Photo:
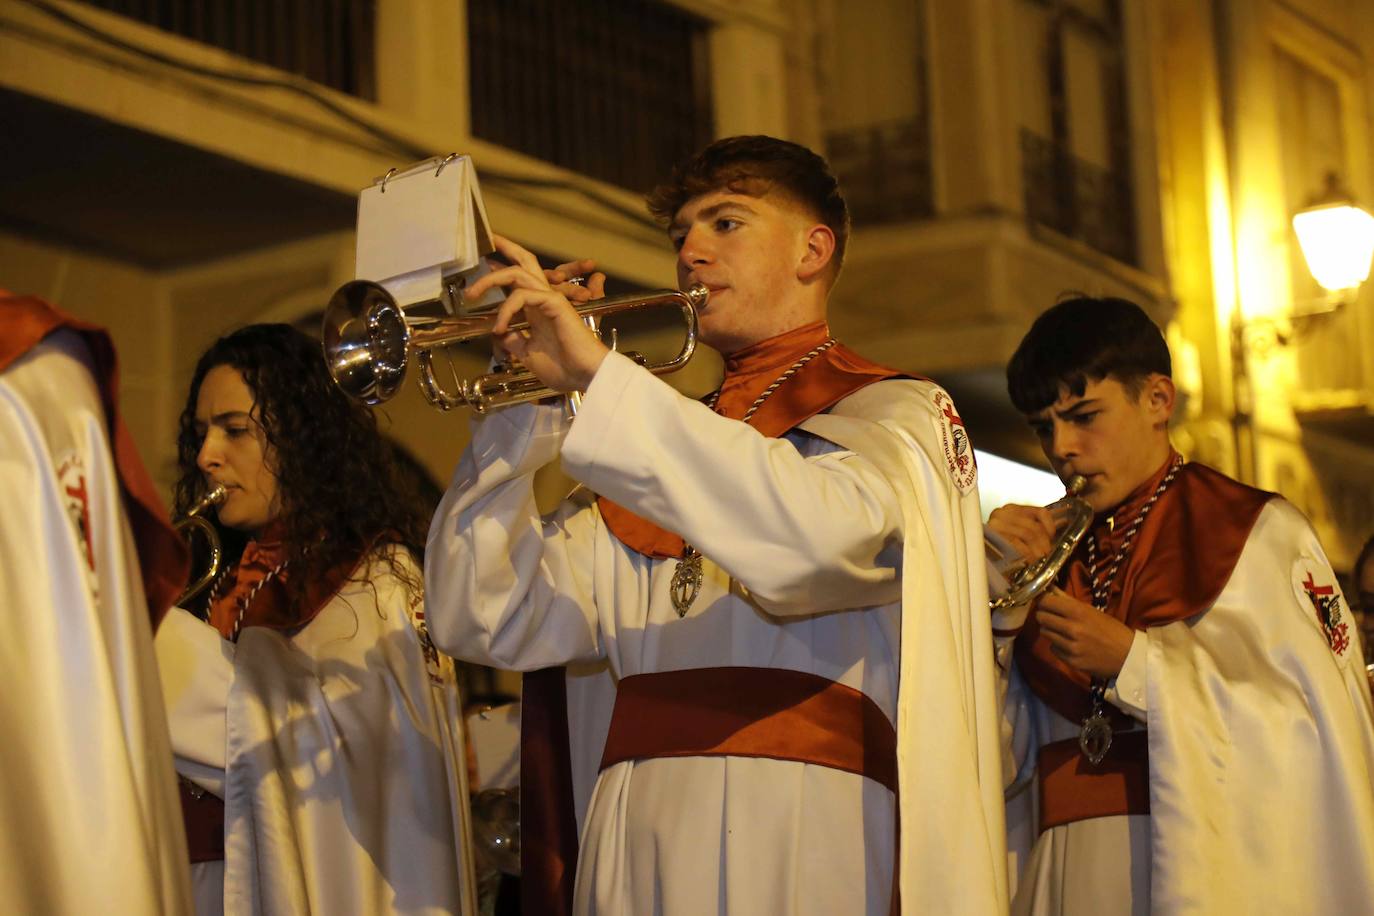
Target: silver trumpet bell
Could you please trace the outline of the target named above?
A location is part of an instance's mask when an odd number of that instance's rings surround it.
[[[457,391],[446,391],[435,376],[431,352],[440,347],[491,336],[495,314],[435,318],[410,315],[381,284],[357,279],[340,287],[330,299],[323,317],[322,338],[325,361],[336,384],[349,396],[375,406],[395,396],[406,374],[408,358],[413,354],[419,367],[418,385],[431,404],[445,411],[463,405],[478,412],[559,395],[516,361],[498,367],[492,372],[470,380],[458,380]],[[601,319],[620,312],[656,308],[677,308],[684,325],[684,341],[677,355],[662,363],[651,363],[640,353],[629,351],[624,354],[658,375],[676,371],[690,360],[697,342],[697,310],[707,304],[709,290],[699,283],[684,291],[666,289],[595,300],[574,307],[597,336]],[[510,330],[527,329],[527,322],[511,323]],[[618,344],[613,331],[609,345],[614,350]]]
[[[1090,504],[1079,495],[1086,485],[1086,478],[1075,474],[1068,483],[1066,496],[1047,507],[1057,517],[1063,517],[1053,545],[1049,554],[1014,570],[1008,578],[1008,590],[1006,594],[989,602],[991,611],[999,611],[1027,603],[1051,585],[1091,525],[1094,513]]]

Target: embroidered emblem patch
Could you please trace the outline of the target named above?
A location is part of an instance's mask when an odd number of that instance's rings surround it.
[[[965,425],[948,393],[937,387],[932,392],[931,397],[938,413],[934,421],[936,436],[941,445],[948,469],[957,488],[961,494],[967,494],[976,484],[977,470],[972,446]]]
[[[1306,558],[1300,558],[1293,566],[1293,583],[1295,591],[1311,608],[1333,653],[1343,660],[1348,659],[1351,643],[1351,616],[1347,611],[1343,597],[1335,582],[1334,574],[1325,565]]]
[[[444,682],[443,660],[428,632],[422,597],[417,595],[410,600],[408,610],[419,641],[429,679],[435,686],[442,686]]]
[[[65,454],[59,460],[57,471],[58,482],[65,510],[76,534],[81,551],[86,562],[88,582],[94,594],[97,588],[96,567],[92,540],[90,498],[83,461],[79,453],[73,451]]]

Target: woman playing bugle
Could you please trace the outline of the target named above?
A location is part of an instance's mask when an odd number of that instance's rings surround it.
[[[317,342],[287,325],[253,325],[221,338],[199,359],[180,421],[176,509],[182,515],[216,484],[229,491],[214,520],[225,554],[224,569],[188,609],[173,609],[158,635],[157,646],[183,797],[198,912],[289,913],[470,913],[472,888],[459,701],[451,661],[434,652],[425,633],[419,556],[427,519],[405,492],[369,411],[347,399],[329,380]]]

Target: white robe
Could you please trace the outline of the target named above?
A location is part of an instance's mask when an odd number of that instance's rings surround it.
[[[986,604],[975,489],[960,493],[944,470],[942,453],[923,463],[939,425],[930,383],[879,381],[838,404],[833,414],[804,423],[833,438],[800,430],[772,440],[681,395],[614,353],[601,366],[570,428],[558,406],[513,407],[474,422],[474,437],[431,528],[426,565],[432,632],[441,649],[468,660],[520,670],[605,659],[613,676],[720,666],[775,667],[812,673],[862,691],[898,724],[904,799],[916,804],[925,790],[950,804],[903,816],[903,859],[920,865],[902,874],[903,911],[997,912],[1005,908],[1000,803],[985,790],[1000,786],[992,705],[991,641],[985,625],[969,650],[969,607]],[[584,819],[575,894],[577,913],[886,913],[892,888],[896,814],[892,792],[867,778],[818,765],[743,757],[690,757],[623,761],[601,773]],[[668,594],[677,560],[652,560],[626,547],[608,531],[588,490],[578,491],[545,521],[535,509],[531,476],[561,454],[565,473],[685,538],[705,555],[703,589],[685,618],[678,619]],[[913,689],[932,671],[946,675],[899,716],[899,672],[904,672],[901,608],[904,586],[928,619],[913,622],[910,651],[929,651],[931,663],[910,678]],[[924,746],[908,739],[938,732],[950,739],[932,752],[934,779],[922,781]],[[883,455],[862,455],[834,444],[843,439],[864,440]],[[903,566],[929,572],[923,584],[900,576]],[[903,552],[906,532],[930,546]],[[964,560],[971,531],[978,563]],[[938,641],[925,634],[960,629],[965,631]],[[939,503],[918,519],[921,499]]]
[[[75,333],[60,330],[0,374],[0,668],[8,683],[0,701],[0,901],[9,913],[100,913],[115,907],[125,912],[174,915],[191,912],[186,848],[141,574],[108,440],[108,423],[85,346]]]
[[[1109,699],[1148,726],[1151,815],[1099,818],[1056,826],[1035,840],[1017,889],[1014,912],[1039,914],[1186,913],[1358,913],[1374,909],[1374,712],[1353,622],[1349,628],[1352,643],[1339,653],[1333,651],[1299,583],[1308,575],[1334,587],[1336,578],[1309,523],[1290,503],[1276,498],[1263,508],[1227,584],[1212,607],[1192,618],[1140,631]],[[1030,693],[1013,671],[1007,712],[1019,726],[1018,754],[1023,756],[1045,742],[1077,735],[1078,725],[1065,720]],[[1011,844],[1025,848],[1036,827],[1033,787],[1009,811],[1009,826],[1030,831]]]
[[[475,906],[460,705],[451,660],[438,656],[426,662],[409,592],[378,552],[369,557],[371,582],[349,581],[305,627],[291,636],[263,627],[245,627],[236,645],[184,610],[174,608],[159,631],[156,646],[165,689],[178,771],[224,799],[226,808],[223,908],[229,914],[474,913]],[[405,554],[400,561],[420,573]]]

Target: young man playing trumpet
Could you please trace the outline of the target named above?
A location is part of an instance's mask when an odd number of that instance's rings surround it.
[[[462,658],[523,671],[604,659],[617,682],[613,713],[581,834],[573,908],[578,913],[884,914],[903,911],[999,912],[1006,906],[994,682],[973,458],[953,403],[937,386],[876,366],[834,341],[826,325],[826,301],[840,268],[849,226],[845,204],[825,162],[803,147],[763,136],[719,140],[690,161],[649,199],[678,252],[677,281],[710,287],[699,336],[726,356],[726,378],[705,404],[686,398],[592,336],[528,252],[502,239],[497,246],[515,264],[474,285],[472,297],[496,283],[511,290],[496,323],[499,342],[555,390],[586,392],[575,421],[557,404],[519,406],[474,421],[472,441],[430,530],[426,567],[431,632],[440,648]],[[536,468],[559,459],[584,488],[541,520],[530,485]],[[527,333],[501,333],[520,312],[531,325]],[[567,900],[540,900],[534,910],[561,911]]]
[[[1060,576],[1059,587],[995,620],[999,663],[1009,679],[1007,711],[1014,727],[1014,754],[1022,774],[1034,772],[1035,790],[1015,795],[1008,810],[1011,849],[1024,856],[1012,912],[1037,914],[1362,912],[1374,898],[1374,728],[1356,631],[1328,561],[1309,523],[1289,502],[1184,459],[1170,445],[1168,424],[1176,402],[1169,353],[1160,330],[1138,306],[1124,300],[1079,298],[1059,303],[1036,320],[1008,366],[1008,387],[1061,480],[1085,476],[1084,496],[1097,517]],[[1046,509],[1010,505],[993,512],[988,528],[1025,557],[1047,554],[1056,525]]]

